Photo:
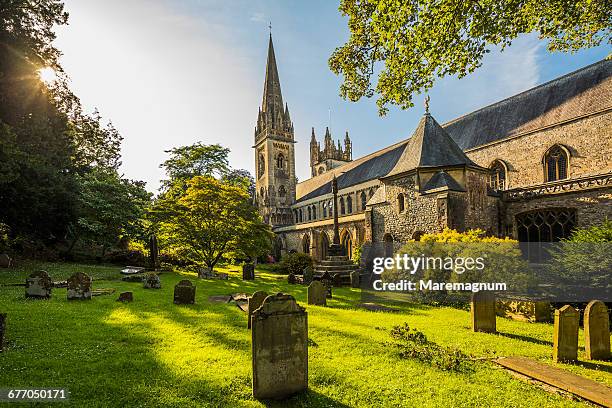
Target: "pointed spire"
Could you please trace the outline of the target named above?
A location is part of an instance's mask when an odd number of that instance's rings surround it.
[[[329,129],[329,127],[326,127],[325,137],[326,141],[327,139],[331,139],[331,135]]]
[[[311,143],[317,143],[316,138],[314,127],[312,127],[311,138]]]
[[[347,142],[350,143],[350,139],[348,129],[345,134],[345,145]]]
[[[276,62],[274,49],[271,32],[270,34],[266,72],[262,105],[262,110],[265,112],[269,112],[274,117],[278,116],[279,113],[282,113],[283,106],[283,102],[278,71]]]

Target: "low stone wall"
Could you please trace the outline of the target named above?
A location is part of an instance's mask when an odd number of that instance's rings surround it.
[[[520,298],[498,298],[496,302],[496,312],[498,316],[507,317],[516,320],[534,322],[552,322],[552,308],[550,302],[544,301],[539,301]]]

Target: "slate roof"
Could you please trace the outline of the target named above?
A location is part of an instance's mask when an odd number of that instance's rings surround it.
[[[444,128],[462,149],[466,150],[502,139],[591,113],[612,107],[612,60],[603,60],[521,93],[443,124]]]
[[[439,171],[426,183],[422,191],[424,193],[434,190],[438,191],[442,190],[465,191],[460,185],[454,178],[444,171]]]

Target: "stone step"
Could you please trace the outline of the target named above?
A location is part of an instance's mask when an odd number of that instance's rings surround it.
[[[329,271],[330,273],[333,271],[350,271],[358,269],[358,265],[318,265],[314,268],[318,270]]]
[[[350,266],[354,265],[354,263],[350,261],[321,261],[320,260],[319,265],[331,266],[340,265],[345,265]]]
[[[348,256],[328,256],[326,260],[337,261],[345,261],[349,260]]]

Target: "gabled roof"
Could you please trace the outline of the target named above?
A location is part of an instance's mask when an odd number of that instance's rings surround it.
[[[444,128],[461,148],[465,150],[530,131],[599,111],[612,107],[612,60],[603,60],[521,93],[458,118],[444,124]]]
[[[465,165],[477,166],[474,162],[466,156],[463,151],[428,112],[421,119],[417,127],[412,136],[408,141],[402,155],[395,166],[387,175],[388,177],[400,174],[417,168]]]
[[[424,193],[435,191],[449,190],[458,191],[465,191],[455,179],[443,170],[436,173],[432,177],[425,185],[421,192]]]

